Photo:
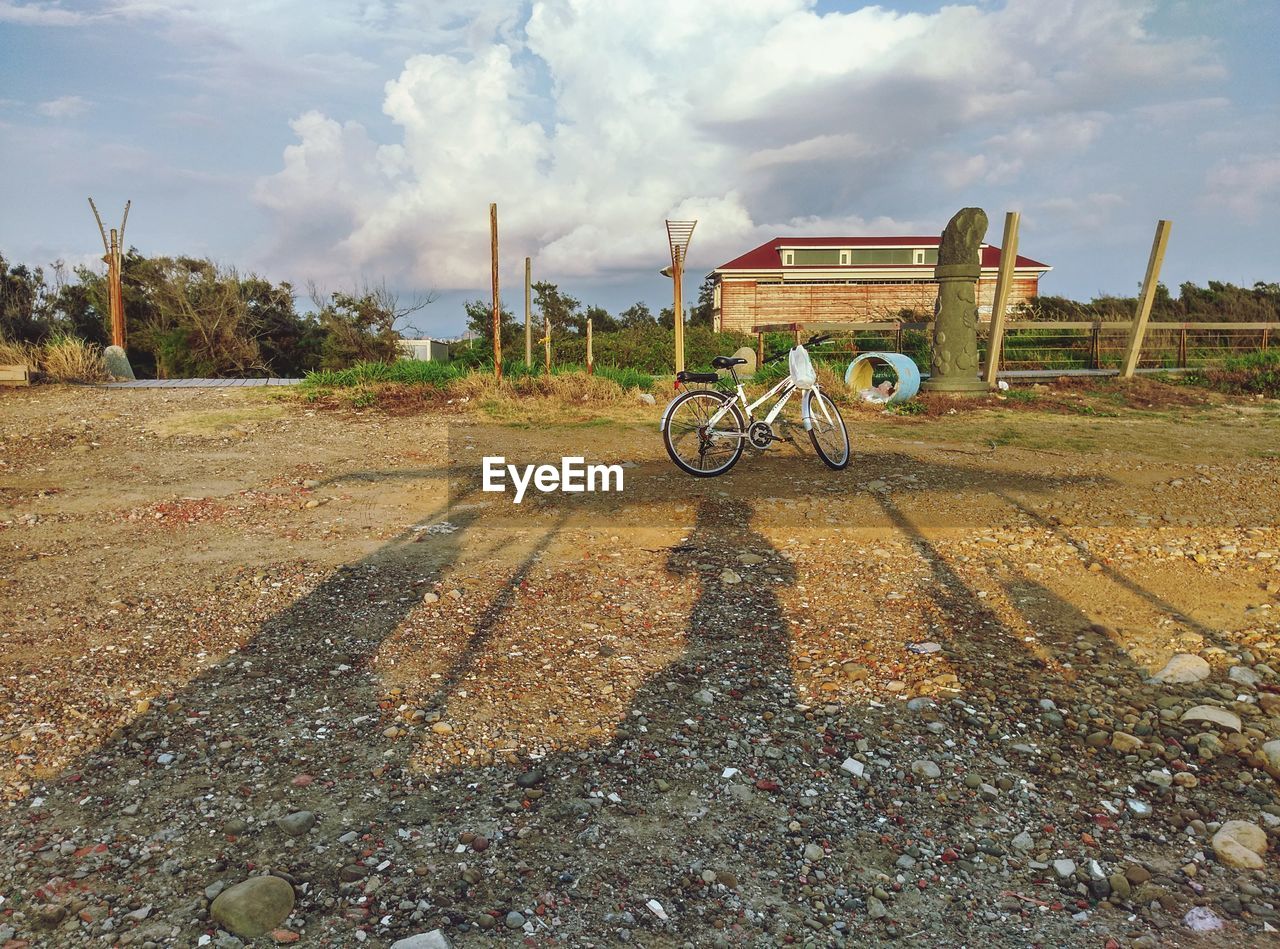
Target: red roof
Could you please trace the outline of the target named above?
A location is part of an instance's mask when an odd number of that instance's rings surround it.
[[[718,270],[758,270],[781,269],[780,248],[826,247],[837,248],[876,247],[937,247],[940,242],[940,235],[926,236],[857,237],[777,237],[722,265]],[[985,269],[999,267],[1001,249],[997,246],[983,245],[981,266]],[[1018,254],[1015,267],[1049,270],[1049,265]],[[844,265],[850,269],[865,267],[883,269],[882,265]],[[807,269],[801,267],[787,269]]]

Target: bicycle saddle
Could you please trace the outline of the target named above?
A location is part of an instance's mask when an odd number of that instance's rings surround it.
[[[683,383],[714,383],[719,381],[719,377],[717,373],[703,373],[688,371],[681,371],[676,374],[677,380]]]
[[[733,357],[719,356],[712,359],[712,366],[718,369],[727,369],[733,366],[746,363],[747,359],[739,357],[737,358]]]

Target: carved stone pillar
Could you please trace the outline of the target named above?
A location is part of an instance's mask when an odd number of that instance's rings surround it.
[[[981,208],[965,208],[955,214],[942,234],[935,274],[939,287],[935,316],[931,377],[922,387],[923,391],[962,394],[984,394],[989,390],[979,375],[981,370],[978,352],[976,284],[980,274],[980,247],[988,225],[987,217]]]

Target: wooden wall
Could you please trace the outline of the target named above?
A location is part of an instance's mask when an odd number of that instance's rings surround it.
[[[719,329],[749,331],[756,324],[798,322],[858,322],[896,319],[900,310],[907,308],[926,314],[932,314],[937,295],[937,284],[932,282],[905,284],[781,284],[729,279],[721,283]],[[1037,277],[1017,277],[1010,292],[1010,306],[1029,300],[1037,294]],[[978,283],[978,303],[984,316],[989,314],[994,295],[995,275],[985,276]]]

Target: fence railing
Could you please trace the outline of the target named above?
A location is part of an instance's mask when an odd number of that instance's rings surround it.
[[[1133,340],[1133,321],[1070,321],[1014,320],[1005,322],[999,371],[1120,371],[1131,346],[1138,346],[1138,368],[1149,370],[1184,370],[1219,365],[1229,357],[1280,346],[1280,322],[1148,322],[1142,339]],[[837,352],[848,345],[850,354],[881,349],[909,354],[927,371],[932,342],[933,322],[878,321],[846,323],[821,322],[757,324],[753,328],[762,351],[764,333],[792,333],[797,341],[813,333],[832,333],[838,336]],[[984,365],[989,345],[990,321],[979,320],[978,337],[981,360]]]

